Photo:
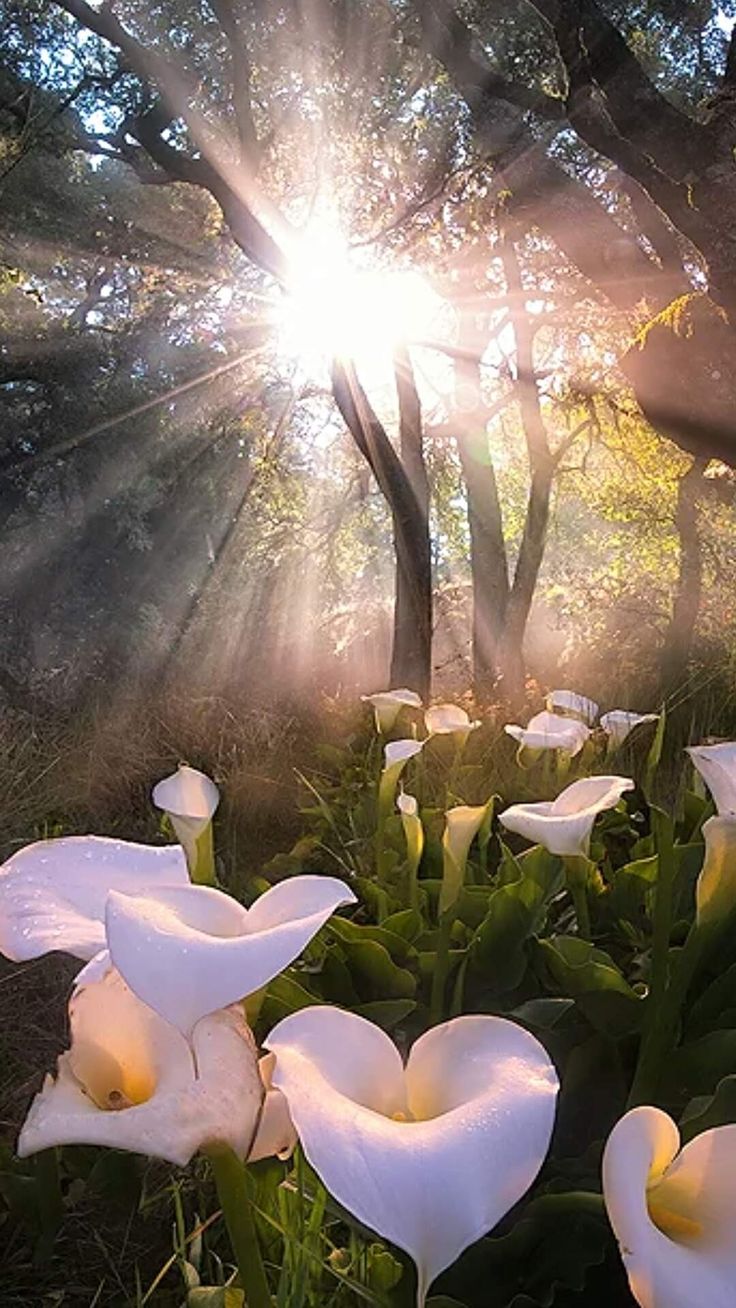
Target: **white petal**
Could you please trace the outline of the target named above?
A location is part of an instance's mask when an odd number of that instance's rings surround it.
[[[259,1074],[254,1041],[240,1009],[232,1009],[211,1015],[197,1024],[192,1037],[193,1053],[181,1035],[136,999],[113,971],[105,980],[78,993],[70,1005],[72,1048],[59,1059],[57,1078],[47,1077],[30,1110],[19,1139],[18,1152],[22,1157],[56,1145],[75,1143],[105,1145],[157,1157],[184,1166],[198,1148],[215,1143],[226,1143],[244,1158],[252,1145],[264,1091]],[[99,1106],[94,1097],[103,1086],[123,1086],[123,1092],[142,1085],[150,1097],[115,1110]]]
[[[397,808],[402,815],[409,816],[417,816],[418,812],[418,800],[412,795],[402,791],[397,798]]]
[[[563,790],[552,804],[552,813],[556,816],[566,816],[593,811],[597,813],[613,807],[618,803],[625,792],[633,789],[635,783],[631,779],[614,775],[604,775],[583,778],[574,782]]]
[[[443,835],[443,848],[444,860],[443,879],[439,903],[440,915],[450,908],[457,898],[462,887],[469,850],[472,843],[488,813],[489,802],[483,806],[456,806],[446,812],[446,823]]]
[[[409,1108],[429,1119],[402,1121],[385,1115],[399,1099],[398,1086],[384,1108],[379,1101],[381,1074],[393,1084],[397,1055],[386,1035],[374,1036],[370,1024],[352,1013],[312,1007],[283,1020],[267,1039],[277,1058],[273,1082],[283,1088],[307,1158],[334,1197],[365,1224],[409,1253],[417,1264],[420,1305],[432,1280],[466,1248],[499,1221],[532,1183],[546,1155],[554,1119],[557,1078],[543,1047],[524,1030],[500,1018],[464,1016],[430,1031],[414,1045],[405,1077]],[[348,1044],[360,1054],[360,1069],[346,1067],[345,1048]],[[374,1061],[363,1049],[378,1044]]]
[[[550,710],[560,709],[578,714],[588,725],[592,725],[596,720],[598,713],[598,705],[590,699],[575,692],[567,690],[557,690],[550,693],[547,697],[547,703]]]
[[[422,704],[420,696],[414,692],[405,688],[361,696],[362,701],[369,703],[373,706],[378,731],[384,734],[391,730],[402,706],[421,708]]]
[[[715,922],[724,918],[736,905],[736,815],[713,816],[703,824],[703,834],[705,842],[705,857],[696,885],[697,922],[702,925],[707,922]]]
[[[425,713],[425,726],[428,734],[451,734],[458,731],[469,731],[471,727],[469,716],[462,708],[453,704],[442,704],[428,709]]]
[[[736,742],[725,742],[717,745],[688,747],[687,752],[710,790],[719,815],[736,813]]]
[[[219,803],[219,790],[213,781],[205,774],[186,765],[180,765],[175,773],[157,783],[153,788],[152,797],[154,804],[160,809],[173,816],[192,819],[201,823],[200,831],[212,819]]]
[[[532,749],[563,749],[573,756],[581,750],[590,736],[590,731],[583,723],[575,719],[561,717],[545,711],[531,718],[527,727],[523,728],[513,725],[506,726],[505,731],[526,747]]]
[[[656,1107],[635,1108],[617,1123],[608,1140],[603,1159],[603,1189],[608,1214],[620,1247],[632,1292],[642,1308],[733,1308],[736,1282],[736,1247],[732,1238],[736,1220],[736,1126],[731,1125],[704,1132],[688,1144],[677,1157],[680,1135],[672,1119]],[[691,1228],[669,1225],[669,1235],[653,1222],[650,1210],[684,1217]]]
[[[587,856],[592,829],[598,813],[617,804],[625,791],[633,788],[634,784],[630,779],[613,776],[585,778],[575,782],[561,792],[555,801],[512,805],[499,815],[499,819],[506,828],[535,843],[541,844],[550,852],[558,855]]]
[[[600,724],[609,736],[614,746],[619,747],[635,727],[643,723],[658,721],[659,714],[638,714],[633,712],[621,710],[613,710],[601,716]]]
[[[105,947],[104,918],[105,903],[110,889],[140,894],[153,887],[190,884],[184,852],[179,845],[157,847],[93,836],[77,836],[37,842],[18,851],[0,869],[0,951],[14,961],[25,961],[57,949],[88,960]]]
[[[330,877],[306,876],[292,878],[273,887],[248,911],[223,892],[200,886],[159,893],[155,897],[137,898],[113,893],[109,898],[106,917],[107,935],[112,961],[137,995],[186,1034],[201,1017],[256,992],[294,960],[337,908],[356,899],[345,883]]]
[[[385,746],[385,759],[384,766],[385,770],[392,768],[397,764],[403,764],[420,752],[424,742],[412,739],[404,739],[391,742]]]
[[[289,1113],[287,1100],[282,1091],[272,1088],[272,1074],[276,1056],[270,1052],[259,1060],[259,1072],[266,1092],[255,1138],[248,1157],[248,1162],[255,1162],[267,1157],[276,1156],[283,1159],[290,1156],[297,1144],[297,1135]]]

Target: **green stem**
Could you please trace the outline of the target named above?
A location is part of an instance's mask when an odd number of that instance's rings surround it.
[[[430,1005],[430,1021],[433,1026],[443,1020],[445,993],[449,969],[450,935],[455,913],[451,911],[441,918],[439,926],[439,934],[434,973],[433,972]]]
[[[653,927],[650,979],[643,1032],[635,1074],[629,1101],[638,1104],[648,1100],[654,1093],[662,1059],[669,1048],[675,1032],[680,1009],[692,976],[685,963],[686,947],[680,959],[676,977],[668,990],[669,963],[674,873],[673,829],[671,819],[662,811],[652,807],[651,818],[658,858]]]
[[[563,859],[566,876],[567,886],[574,905],[577,922],[578,934],[580,938],[589,941],[591,937],[591,927],[587,888],[590,866],[589,860],[582,855],[578,856],[566,855]]]
[[[272,1301],[259,1246],[251,1202],[248,1190],[245,1165],[228,1146],[217,1146],[207,1150],[220,1203],[238,1268],[240,1282],[249,1308],[272,1308]]]

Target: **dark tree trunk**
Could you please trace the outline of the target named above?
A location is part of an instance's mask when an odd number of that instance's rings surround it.
[[[680,556],[679,569],[671,619],[666,633],[661,656],[662,681],[665,695],[669,696],[681,689],[686,678],[701,599],[703,566],[702,551],[699,527],[699,496],[703,490],[703,476],[708,460],[696,457],[689,468],[679,480],[675,521],[679,539]]]
[[[333,396],[358,448],[367,462],[391,511],[397,566],[397,582],[394,650],[391,663],[391,680],[394,685],[405,685],[425,698],[429,695],[431,684],[432,597],[431,580],[431,558],[427,512],[421,508],[422,489],[415,490],[411,479],[371,406],[350,365],[335,360],[332,372]],[[406,379],[405,404],[408,422],[411,409],[408,392],[416,388]],[[407,427],[403,438],[409,443],[416,442],[416,432],[411,436]]]
[[[395,377],[398,400],[401,463],[413,497],[416,521],[409,533],[409,550],[402,553],[397,547],[393,641],[390,676],[392,686],[408,686],[426,698],[431,688],[432,586],[431,545],[429,526],[429,486],[424,458],[421,408],[408,348],[402,346],[395,351]],[[399,533],[395,529],[395,537],[398,546]]]

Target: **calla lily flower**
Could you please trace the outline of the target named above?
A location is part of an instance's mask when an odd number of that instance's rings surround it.
[[[399,779],[408,761],[421,752],[424,742],[413,739],[403,739],[386,744],[384,755],[384,767],[379,781],[378,802],[379,830],[385,823],[386,818],[392,811]]]
[[[294,960],[339,906],[355,902],[355,895],[341,880],[324,876],[297,876],[274,885],[247,909],[225,893],[201,885],[160,891],[149,897],[110,893],[106,906],[106,931],[111,961],[137,996],[187,1036],[202,1017],[258,991]]]
[[[575,757],[583,748],[590,735],[590,730],[580,720],[559,716],[546,711],[535,715],[531,718],[526,728],[514,724],[506,725],[505,731],[524,747],[531,749],[560,749]]]
[[[455,735],[463,745],[469,734],[481,726],[480,720],[471,721],[466,711],[457,705],[451,704],[442,704],[428,709],[424,714],[425,725],[428,735]]]
[[[207,884],[214,883],[214,855],[212,845],[211,822],[219,803],[220,796],[218,788],[210,778],[203,773],[186,765],[180,765],[175,773],[157,783],[152,792],[153,803],[169,817],[178,839],[185,850],[192,880]]]
[[[429,1285],[466,1247],[495,1226],[532,1184],[546,1155],[554,1120],[558,1078],[545,1049],[529,1032],[502,1018],[466,1015],[431,1029],[414,1043],[405,1069],[395,1045],[383,1031],[360,1016],[330,1007],[311,1007],[287,1017],[274,1028],[265,1044],[277,1056],[273,1083],[284,1091],[305,1155],[332,1195],[360,1221],[410,1254],[418,1269],[418,1305],[423,1305]]]
[[[563,856],[582,856],[587,858],[592,830],[597,815],[604,810],[615,807],[625,792],[634,788],[634,782],[630,779],[618,776],[593,776],[575,781],[561,792],[554,801],[512,805],[499,815],[499,819],[507,829],[545,847],[551,853]]]
[[[489,817],[493,800],[489,800],[484,806],[457,806],[447,811],[445,830],[443,836],[443,878],[439,901],[440,916],[451,907],[457,899],[464,882],[466,865],[471,844],[485,821]]]
[[[732,1308],[736,1298],[736,1244],[733,1235],[736,1225],[736,1125],[725,1125],[701,1133],[680,1150],[680,1134],[670,1116],[653,1106],[634,1108],[617,1123],[608,1140],[603,1157],[603,1191],[608,1214],[619,1244],[633,1294],[641,1308]]]
[[[598,704],[585,696],[568,690],[557,690],[549,693],[547,697],[547,707],[553,714],[558,710],[576,715],[589,726],[593,725],[597,718],[599,710]]]
[[[718,812],[722,815],[736,813],[736,742],[726,742],[708,746],[690,746],[687,751],[699,773],[710,790]]]
[[[380,734],[386,735],[393,727],[400,711],[403,706],[422,708],[422,699],[417,693],[405,688],[398,689],[361,696],[362,701],[371,704],[374,710],[376,729]]]
[[[104,914],[108,891],[116,890],[139,896],[166,886],[189,886],[189,878],[184,850],[178,845],[157,847],[94,836],[75,836],[36,842],[21,849],[0,867],[0,953],[19,963],[57,949],[88,961],[105,948]]]
[[[400,813],[406,842],[409,873],[410,899],[413,907],[416,907],[417,892],[416,879],[424,848],[424,829],[419,815],[417,798],[402,791],[397,798],[397,807]]]
[[[703,865],[696,884],[696,918],[699,926],[722,921],[736,906],[736,815],[710,817],[703,825],[703,834],[705,842],[705,856]]]
[[[190,1045],[181,1034],[135,997],[116,971],[109,971],[103,980],[77,991],[70,1002],[71,1045],[59,1059],[56,1078],[49,1076],[33,1102],[19,1138],[18,1153],[23,1157],[53,1146],[74,1143],[105,1145],[158,1157],[183,1167],[198,1149],[213,1144],[227,1144],[242,1158],[250,1157],[257,1135],[265,1091],[259,1072],[255,1043],[241,1011],[236,1007],[212,1014],[196,1024]],[[257,1155],[284,1136],[275,1125],[276,1108],[270,1109]]]
[[[651,713],[641,714],[623,710],[613,710],[601,716],[600,725],[608,735],[610,745],[614,748],[620,747],[634,728],[643,723],[658,721],[659,715]]]

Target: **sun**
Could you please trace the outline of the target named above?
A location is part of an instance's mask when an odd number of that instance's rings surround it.
[[[367,259],[361,264],[356,250],[351,250],[338,228],[329,223],[314,223],[302,233],[291,257],[292,274],[277,311],[280,352],[296,359],[307,374],[322,377],[334,358],[353,360],[360,374],[390,368],[393,352],[400,343],[418,342],[430,336],[441,301],[418,271],[371,267]]]

